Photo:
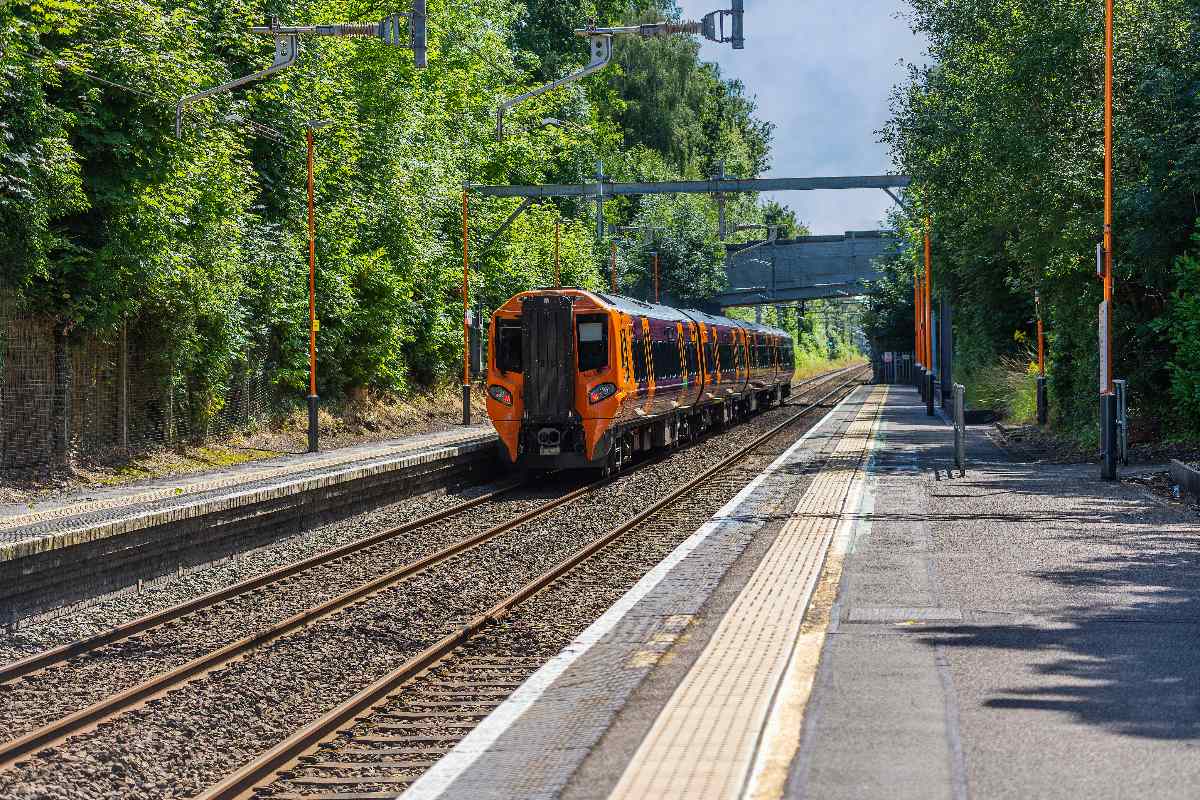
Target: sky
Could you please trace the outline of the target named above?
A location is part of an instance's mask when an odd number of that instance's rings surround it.
[[[897,15],[906,7],[902,0],[745,0],[745,50],[705,41],[701,57],[720,64],[724,77],[742,79],[748,94],[757,97],[759,117],[775,124],[772,169],[763,177],[805,177],[885,174],[895,171],[887,148],[877,142],[879,130],[889,117],[889,100],[893,86],[905,81],[905,63],[923,63],[924,44]],[[843,191],[789,192],[766,195],[792,207],[815,235],[840,234],[850,230],[872,230],[880,227],[893,202],[880,190],[847,190]],[[698,19],[711,10],[729,7],[728,0],[676,0],[687,19]]]

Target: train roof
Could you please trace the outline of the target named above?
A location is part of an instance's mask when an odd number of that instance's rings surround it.
[[[615,294],[595,292],[574,287],[562,287],[570,291],[591,294],[603,303],[619,311],[634,316],[644,316],[667,322],[681,322],[694,321],[709,324],[743,328],[752,331],[790,338],[790,334],[786,331],[772,326],[738,320],[693,309],[679,309],[669,306],[647,302],[636,298]],[[536,290],[540,292],[562,291],[548,287]]]
[[[749,330],[781,336],[790,338],[790,333],[776,327],[754,322],[748,322],[737,320],[733,320],[734,323],[743,327]]]
[[[688,321],[692,319],[678,309],[660,304],[650,303],[626,296],[601,293],[594,293],[600,299],[614,308],[628,314],[638,316],[646,316],[665,321]]]

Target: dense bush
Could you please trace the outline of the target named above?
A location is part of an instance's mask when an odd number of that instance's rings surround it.
[[[958,358],[966,372],[1025,354],[1033,328],[1035,291],[1041,291],[1049,336],[1051,409],[1055,424],[1094,438],[1098,368],[1096,324],[1101,288],[1094,275],[1094,249],[1102,231],[1104,7],[1088,0],[909,0],[911,23],[930,43],[928,67],[911,69],[909,82],[894,95],[894,117],[881,134],[892,147],[897,167],[915,179],[910,196],[918,211],[933,218],[936,292],[946,289],[955,304]],[[1117,376],[1129,379],[1134,411],[1181,432],[1200,433],[1200,417],[1193,406],[1157,403],[1171,388],[1176,398],[1188,398],[1196,358],[1186,353],[1194,339],[1183,327],[1189,318],[1186,262],[1175,262],[1187,249],[1198,214],[1195,190],[1200,181],[1200,90],[1197,6],[1182,0],[1116,0],[1116,304],[1113,329]],[[920,225],[901,220],[909,240],[908,269],[920,258]],[[912,323],[893,310],[898,334]],[[909,301],[902,285],[894,297],[898,306]],[[1173,296],[1172,324],[1162,324]]]
[[[494,112],[499,102],[583,63],[586,48],[571,30],[593,18],[602,25],[678,13],[670,0],[573,0],[566,2],[499,0],[429,0],[430,67],[417,71],[409,51],[372,41],[307,37],[298,64],[278,76],[190,106],[181,139],[172,133],[177,98],[260,69],[270,60],[270,39],[247,32],[272,14],[291,24],[379,19],[394,7],[330,0],[27,0],[0,5],[0,291],[17,298],[29,312],[52,316],[63,333],[111,330],[124,318],[144,339],[163,342],[162,360],[184,379],[198,414],[212,414],[228,381],[245,363],[267,364],[282,396],[300,398],[307,389],[307,285],[304,121],[330,118],[334,126],[317,132],[318,314],[320,321],[320,394],[334,399],[360,387],[400,394],[454,377],[461,354],[461,189],[464,183],[586,182],[602,160],[608,175],[624,180],[709,176],[722,158],[730,175],[755,176],[767,166],[771,134],[740,86],[698,59],[698,43],[689,38],[618,41],[616,63],[599,76],[522,105],[509,117],[507,140],[494,141]],[[564,200],[535,206],[485,253],[480,246],[516,206],[516,201],[472,197],[472,304],[487,311],[518,291],[551,282],[553,226],[561,218],[563,281],[588,288],[607,285],[608,244],[595,242],[591,205]],[[715,209],[707,197],[628,199],[607,203],[608,223],[657,226],[668,292],[695,303],[723,287]],[[731,218],[748,223],[787,211],[743,196],[731,201]],[[628,289],[644,288],[646,258],[633,251],[623,253]],[[542,128],[546,116],[566,122]]]

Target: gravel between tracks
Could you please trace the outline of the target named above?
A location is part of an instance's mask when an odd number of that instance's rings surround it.
[[[775,410],[645,469],[622,477],[606,488],[419,575],[325,621],[290,636],[168,696],[0,774],[0,795],[7,797],[94,797],[149,798],[189,796],[410,657],[423,647],[587,543],[657,497],[738,448],[794,410]],[[40,686],[42,700],[79,691],[70,669],[47,671]],[[484,518],[455,517],[455,539],[495,523],[496,508],[487,503],[472,511]],[[739,479],[721,480],[722,491],[704,492],[703,505],[708,514],[720,506],[716,495],[733,494],[749,475],[739,468]],[[185,625],[196,648],[212,647],[211,635],[226,641],[226,630],[216,633],[202,626]],[[317,601],[300,585],[288,588],[302,606]],[[265,601],[261,591],[253,602]]]
[[[472,680],[523,681],[549,659],[558,654],[650,570],[696,530],[819,419],[816,414],[711,481],[693,502],[676,504],[661,517],[647,521],[568,573],[542,592],[531,598],[496,626],[481,633],[425,675],[409,683],[378,710],[379,718],[425,711],[447,683],[447,677],[469,671]],[[338,741],[319,749],[316,761],[372,763],[373,759],[363,754],[363,737],[378,732],[370,716],[345,731]],[[457,727],[465,718],[477,718],[470,701],[456,707],[462,718],[450,720],[456,726],[439,729],[437,720],[422,719],[420,734],[441,740],[427,745],[427,752],[401,757],[418,763],[434,760],[470,731]],[[292,771],[296,774],[363,778],[368,773],[416,780],[425,769],[420,763],[408,769],[396,765],[396,756],[387,756],[388,766],[365,773],[361,769],[339,770],[299,766]],[[322,791],[337,792],[404,791],[396,784],[375,784],[368,782],[322,785]],[[820,457],[809,465],[809,477],[778,499],[780,509],[793,507],[823,462]],[[302,792],[313,787],[296,785],[286,779],[273,785],[264,798],[279,792]],[[522,668],[485,666],[489,659],[530,662]]]

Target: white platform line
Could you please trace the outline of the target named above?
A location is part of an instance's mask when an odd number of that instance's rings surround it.
[[[447,754],[398,797],[408,800],[432,800],[441,796],[450,785],[470,768],[512,725],[522,714],[538,701],[548,687],[577,660],[614,628],[634,606],[659,584],[672,570],[723,524],[736,516],[735,512],[766,479],[792,458],[801,445],[822,430],[835,413],[859,392],[855,391],[830,411],[722,508],[713,517],[644,576],[601,616],[559,654],[532,675]]]

